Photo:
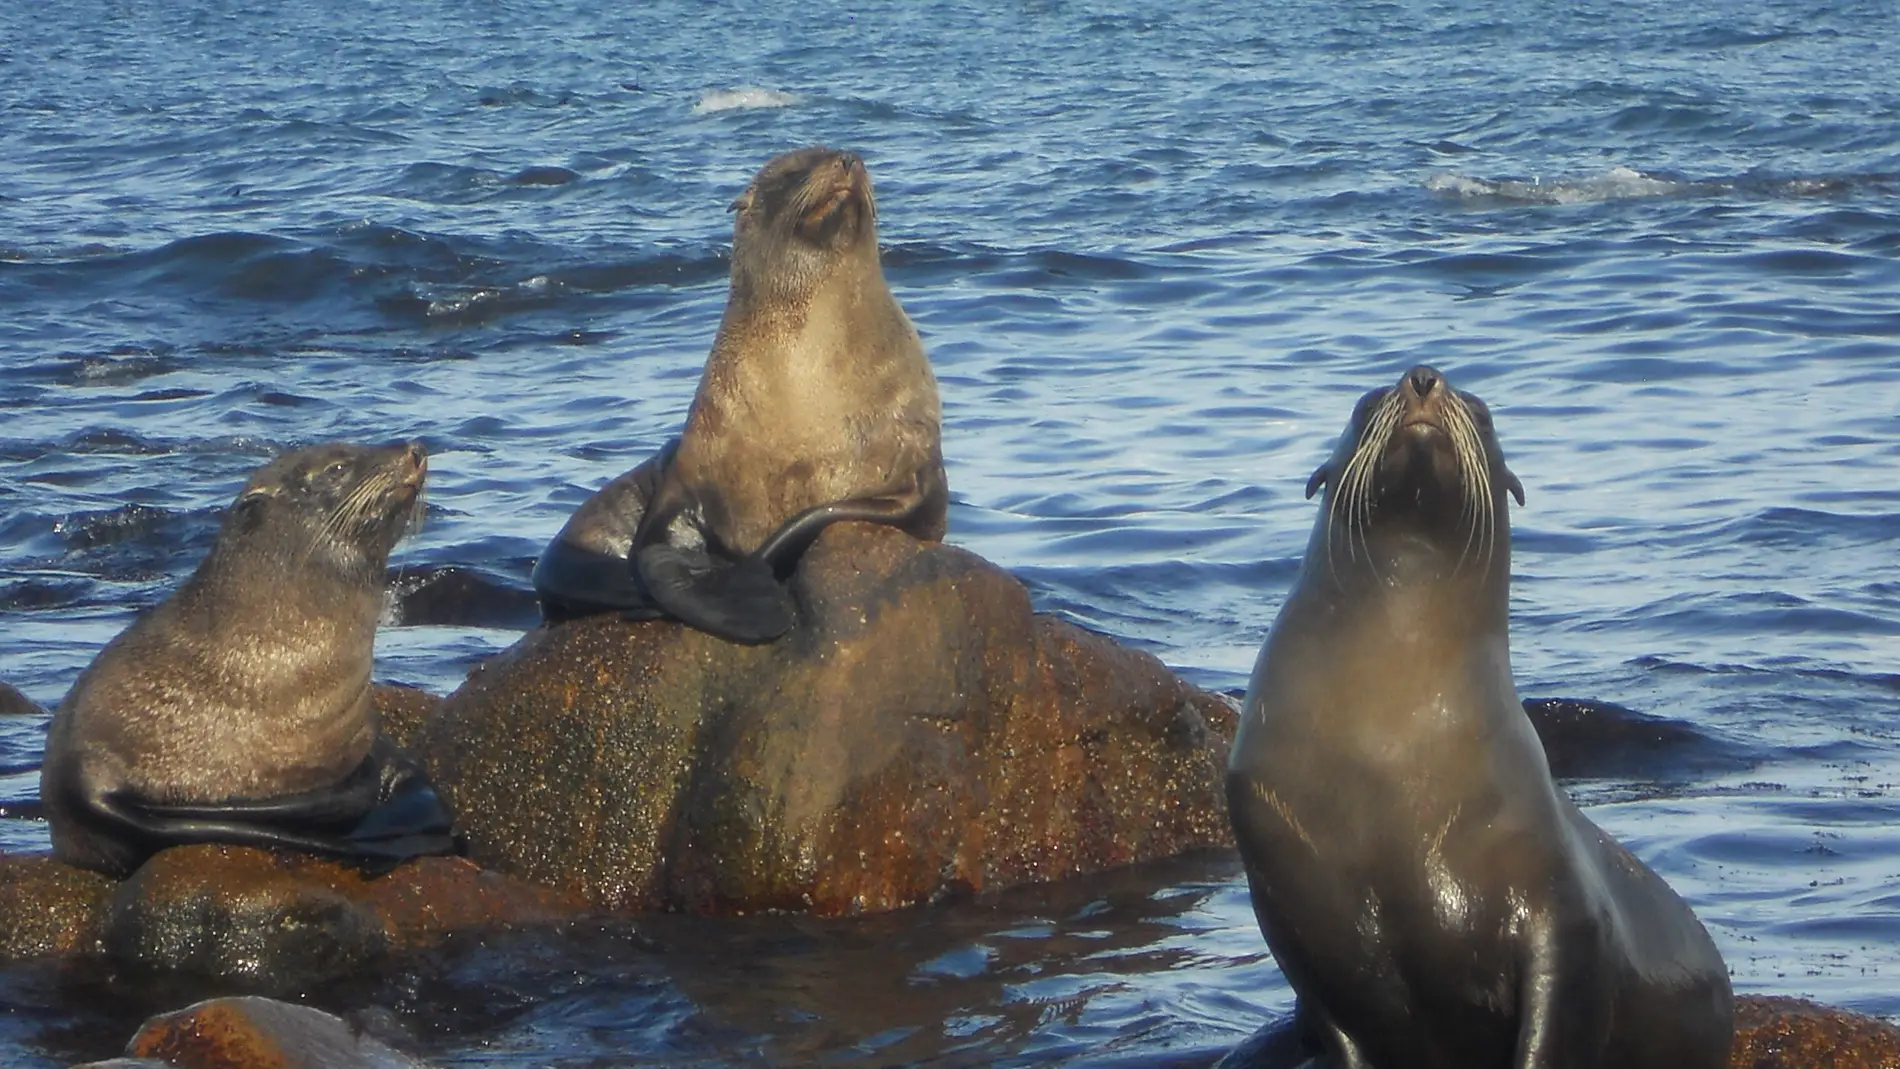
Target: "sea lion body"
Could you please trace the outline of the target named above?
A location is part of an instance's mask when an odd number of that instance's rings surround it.
[[[1431,368],[1416,368],[1391,390],[1368,394],[1334,455],[1313,480],[1329,488],[1302,569],[1258,659],[1228,766],[1228,802],[1260,925],[1330,1063],[1344,1067],[1714,1067],[1726,1065],[1732,1033],[1731,991],[1723,961],[1694,912],[1658,876],[1588,820],[1556,785],[1512,680],[1508,636],[1509,527],[1504,494],[1521,492],[1505,465],[1481,401],[1456,392]]]
[[[256,473],[229,511],[211,553],[179,589],[110,642],[78,679],[52,719],[40,783],[57,856],[74,865],[123,875],[166,844],[209,841],[285,846],[377,862],[391,844],[351,844],[349,834],[396,797],[423,821],[395,836],[420,836],[393,851],[446,852],[447,816],[413,763],[377,737],[370,688],[374,636],[383,606],[381,583],[387,557],[418,504],[427,463],[420,446],[365,447],[330,445],[285,454]]]
[[[618,478],[577,512],[538,563],[534,582],[550,618],[609,609],[662,612],[737,641],[768,641],[790,625],[789,598],[777,584],[824,525],[844,518],[888,523],[929,541],[945,533],[948,497],[941,456],[941,414],[936,383],[918,334],[889,290],[880,266],[871,179],[856,155],[808,148],[776,157],[763,168],[737,201],[729,300],[682,433],[665,455]],[[605,574],[616,555],[630,555],[633,583],[617,583]]]

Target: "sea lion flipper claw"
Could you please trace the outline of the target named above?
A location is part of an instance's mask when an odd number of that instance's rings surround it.
[[[654,543],[640,549],[635,558],[640,579],[653,601],[675,618],[714,635],[741,644],[764,644],[789,631],[796,617],[791,593],[756,554],[731,563],[701,551],[690,550],[664,543]]]

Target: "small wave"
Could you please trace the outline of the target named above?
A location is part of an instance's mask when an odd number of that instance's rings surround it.
[[[799,102],[799,98],[790,93],[758,87],[743,87],[729,90],[710,90],[704,93],[692,109],[692,115],[709,114],[731,110],[777,108],[787,107]]]
[[[1547,182],[1539,178],[1530,181],[1481,179],[1450,173],[1435,174],[1424,184],[1429,192],[1468,199],[1493,199],[1523,203],[1567,205],[1673,195],[1692,189],[1694,184],[1657,178],[1627,167],[1618,166],[1601,175],[1578,179],[1559,179]]]

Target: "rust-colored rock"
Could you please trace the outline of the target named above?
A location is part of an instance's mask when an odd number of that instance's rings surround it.
[[[1795,998],[1760,996],[1741,996],[1736,999],[1736,1038],[1730,1061],[1731,1069],[1900,1069],[1900,1028],[1889,1022]]]
[[[158,854],[113,892],[104,943],[107,953],[124,966],[152,970],[178,970],[268,983],[279,990],[294,990],[348,973],[388,953],[430,945],[452,931],[552,922],[577,915],[584,904],[576,897],[483,870],[462,858],[422,858],[381,877],[367,878],[353,869],[309,856],[222,845],[178,847]]]
[[[212,999],[147,1021],[126,1049],[134,1057],[158,1059],[184,1069],[419,1069],[421,1064],[372,1037],[360,1033],[343,1020],[319,1010],[258,997]]]
[[[380,731],[401,747],[408,749],[413,746],[424,724],[439,709],[442,698],[418,688],[395,684],[373,684],[372,689],[372,702],[375,708]]]
[[[60,863],[47,856],[0,856],[0,963],[45,956],[98,951],[113,883],[101,875]]]
[[[628,623],[606,616],[535,631],[474,672],[428,724],[415,750],[452,804],[480,862],[618,908],[735,912],[782,907],[830,914],[889,909],[950,894],[1064,877],[1228,841],[1221,777],[1235,715],[1226,703],[1181,682],[1152,657],[1032,611],[1021,583],[970,553],[873,525],[835,524],[806,555],[793,582],[802,621],[771,646],[740,647],[670,622]]]
[[[1881,1019],[1794,998],[1767,996],[1737,996],[1735,1000],[1735,1038],[1729,1062],[1730,1069],[1900,1069],[1900,1027]],[[1216,1069],[1302,1069],[1318,1051],[1287,1016],[1271,1022],[1216,1063]]]

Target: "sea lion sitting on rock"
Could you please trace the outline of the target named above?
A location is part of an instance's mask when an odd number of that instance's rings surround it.
[[[412,857],[453,851],[450,815],[415,762],[378,734],[371,703],[372,644],[383,605],[381,586],[388,554],[420,510],[427,457],[419,443],[379,447],[327,445],[286,453],[255,473],[225,516],[215,547],[181,588],[110,642],[76,682],[51,723],[40,783],[56,856],[70,864],[123,876],[164,846],[208,842],[288,848],[349,860],[376,871]]]
[[[1418,367],[1361,400],[1335,451],[1307,486],[1327,491],[1300,573],[1258,659],[1228,766],[1226,793],[1260,928],[1298,997],[1298,1013],[1330,1064],[1341,1067],[1577,1067],[1683,1069],[1726,1066],[1732,1036],[1732,995],[1723,960],[1691,909],[1658,876],[1584,816],[1555,784],[1513,684],[1507,631],[1510,552],[1507,491],[1522,501],[1522,487],[1506,467],[1483,402],[1453,389],[1434,368]]]
[[[825,525],[849,518],[890,524],[924,540],[940,540],[945,532],[948,494],[941,456],[940,404],[935,380],[917,332],[890,292],[881,270],[872,183],[858,155],[814,147],[778,156],[765,165],[737,200],[728,304],[681,435],[651,460],[613,481],[582,506],[545,550],[533,576],[548,621],[615,609],[640,617],[667,615],[735,642],[769,642],[793,625],[793,603],[783,580]]]

